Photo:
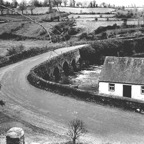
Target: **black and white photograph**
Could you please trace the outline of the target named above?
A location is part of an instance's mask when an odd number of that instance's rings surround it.
[[[144,0],[129,0],[125,1],[119,0],[0,0],[0,144],[144,144]]]

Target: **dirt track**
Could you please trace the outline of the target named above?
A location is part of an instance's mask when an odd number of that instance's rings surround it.
[[[42,128],[58,134],[62,135],[67,131],[66,124],[74,118],[78,118],[84,121],[87,126],[89,133],[85,139],[94,143],[104,143],[108,142],[115,143],[125,143],[136,144],[136,143],[140,144],[144,143],[144,116],[139,114],[128,112],[123,111],[115,108],[111,108],[76,100],[68,97],[61,96],[57,94],[41,90],[34,87],[29,84],[26,77],[32,67],[50,58],[50,55],[54,56],[57,54],[50,52],[34,57],[4,68],[0,68],[0,77],[2,84],[2,88],[0,94],[0,98],[6,100],[6,105],[5,109],[6,113],[10,115],[10,116],[14,116],[20,119]],[[57,50],[57,53],[65,52],[71,49],[74,49],[75,47],[71,48],[65,48]]]

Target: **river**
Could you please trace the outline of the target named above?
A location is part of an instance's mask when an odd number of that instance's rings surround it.
[[[84,69],[80,71],[75,73],[73,76],[69,76],[69,79],[71,84],[76,86],[80,89],[94,91],[94,92],[98,91],[98,83],[100,74],[102,67],[103,66],[91,65],[89,67]]]

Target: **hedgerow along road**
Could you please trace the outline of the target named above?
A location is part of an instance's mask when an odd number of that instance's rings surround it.
[[[42,90],[35,87],[30,84],[27,80],[27,76],[29,72],[33,67],[54,56],[58,53],[59,54],[81,47],[81,46],[74,47],[64,48],[56,50],[56,53],[50,52],[45,53],[25,60],[8,66],[0,69],[0,77],[2,85],[0,95],[1,99],[6,100],[7,107],[9,107],[9,114],[13,114],[18,116],[22,119],[43,128],[48,129],[52,131],[57,133],[64,134],[67,127],[67,123],[75,118],[81,119],[86,125],[89,132],[89,136],[100,142],[108,142],[106,141],[117,143],[139,143],[139,144],[144,142],[144,116],[136,113],[125,111],[115,108],[108,107],[95,104],[78,100],[51,92]]]

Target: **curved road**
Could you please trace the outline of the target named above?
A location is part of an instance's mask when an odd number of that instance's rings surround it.
[[[89,138],[93,138],[93,143],[104,143],[108,142],[117,143],[130,143],[137,144],[144,143],[144,116],[139,114],[125,111],[115,108],[106,107],[94,104],[73,99],[68,97],[63,96],[53,93],[38,89],[30,85],[27,80],[26,77],[30,70],[32,68],[42,62],[59,53],[65,52],[72,49],[78,48],[79,46],[75,47],[67,48],[56,50],[56,53],[50,52],[34,57],[28,59],[23,61],[0,69],[0,78],[2,82],[2,88],[0,94],[0,96],[4,98],[8,103],[9,113],[14,115],[19,116],[23,119],[34,124],[38,126],[61,134],[66,131],[66,123],[74,118],[78,118],[84,121],[89,131]]]

